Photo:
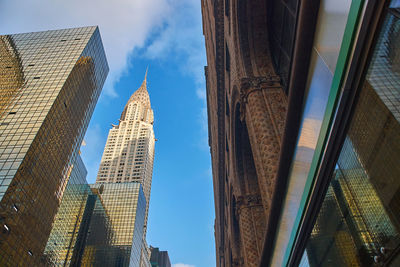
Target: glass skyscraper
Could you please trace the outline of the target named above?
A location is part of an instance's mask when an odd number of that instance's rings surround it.
[[[80,266],[83,262],[88,265],[98,263],[103,263],[109,266],[115,265],[113,261],[108,261],[108,254],[116,250],[112,248],[113,233],[109,216],[104,207],[101,197],[101,192],[104,190],[91,189],[87,183],[85,178],[87,173],[84,165],[79,155],[72,168],[71,174],[64,192],[60,207],[55,218],[50,236],[47,243],[43,257],[42,263],[48,266]],[[84,257],[85,248],[87,255]],[[87,245],[91,249],[86,249]]]
[[[97,192],[101,202],[95,206],[88,230],[89,230],[83,254],[82,266],[90,266],[92,263],[95,266],[139,266],[140,260],[145,214],[146,202],[141,184],[137,182],[129,182],[127,183],[116,183],[96,184],[90,185],[93,190]],[[99,226],[104,217],[104,209],[111,226],[112,235],[104,236],[104,233]]]
[[[42,265],[46,259],[43,255],[50,233],[54,219],[62,198],[90,118],[108,72],[108,67],[98,28],[94,27],[70,29],[0,36],[0,215],[0,266],[29,265]]]
[[[87,171],[79,155],[74,163],[68,182],[64,191],[61,203],[53,224],[52,230],[45,249],[44,258],[44,262],[49,265],[62,266],[69,266],[72,258],[75,245],[77,242],[78,233],[82,222],[87,200],[90,193],[90,188],[86,181]]]

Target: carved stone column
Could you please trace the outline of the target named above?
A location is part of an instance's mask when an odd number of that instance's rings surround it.
[[[265,212],[268,217],[269,214],[269,208],[272,197],[278,165],[282,134],[283,133],[287,107],[287,98],[282,90],[279,77],[274,75],[266,77],[261,77],[245,78],[241,79],[241,120],[245,121],[247,126],[258,178],[260,191]]]
[[[264,231],[260,231],[260,229],[265,229],[265,225],[259,225],[264,223],[265,221],[263,217],[265,217],[263,207],[261,201],[261,197],[258,195],[245,195],[237,198],[236,212],[239,219],[240,230],[241,228],[240,234],[242,253],[241,253],[245,259],[246,265],[247,267],[258,266],[261,254],[264,235],[263,236]]]

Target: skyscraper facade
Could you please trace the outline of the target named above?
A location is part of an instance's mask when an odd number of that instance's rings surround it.
[[[54,219],[79,150],[85,132],[108,71],[108,67],[98,28],[92,27],[0,36],[0,172],[0,257],[0,266],[21,265],[42,265],[41,261]]]
[[[97,191],[101,202],[95,206],[88,230],[89,230],[85,244],[82,263],[84,266],[91,265],[98,266],[107,263],[106,266],[139,266],[140,262],[144,224],[146,203],[141,184],[137,182],[128,182],[126,183],[114,183],[96,184],[90,185],[92,189]],[[104,220],[103,209],[106,212],[107,218],[110,222],[110,227],[112,231],[112,235],[105,236],[103,231],[100,230],[105,227],[98,223]]]
[[[114,235],[111,227],[110,216],[105,210],[101,195],[104,189],[91,189],[86,180],[87,171],[79,155],[73,166],[68,182],[64,191],[61,203],[53,224],[51,232],[42,259],[42,264],[48,266],[70,266],[95,265],[101,263],[110,266],[116,265],[115,257],[108,257],[121,251],[118,247],[113,246],[113,241]]]
[[[90,193],[90,188],[86,181],[87,172],[82,159],[78,156],[72,166],[72,170],[66,186],[63,195],[59,208],[52,227],[51,233],[47,242],[44,254],[44,261],[47,265],[64,266],[69,266],[73,255],[73,251],[77,240],[78,234],[82,221],[88,196]]]
[[[144,199],[136,202],[130,202],[129,198],[125,199],[121,199],[121,192],[117,190],[109,191],[107,198],[103,197],[104,205],[109,214],[115,236],[124,240],[120,245],[128,249],[132,247],[131,259],[130,262],[140,259],[140,266],[149,266],[149,257],[145,240],[146,236],[148,211],[149,206],[153,167],[155,139],[153,128],[154,118],[147,89],[147,71],[142,84],[132,95],[125,106],[121,115],[118,125],[113,125],[110,130],[101,161],[95,187],[104,186],[104,188],[116,187],[125,192],[132,191],[131,187],[134,186],[136,190],[143,191]],[[136,236],[138,232],[142,233],[140,237],[140,244],[138,248]],[[144,205],[143,214],[143,218],[141,217],[142,205]],[[130,228],[129,232],[124,228]],[[119,214],[115,217],[113,214]]]
[[[101,161],[96,183],[140,182],[142,184],[144,193],[146,200],[146,206],[145,227],[146,229],[151,187],[153,166],[155,138],[153,129],[154,117],[147,88],[147,71],[144,80],[141,86],[132,95],[125,106],[120,118],[118,125],[113,125],[110,130]]]

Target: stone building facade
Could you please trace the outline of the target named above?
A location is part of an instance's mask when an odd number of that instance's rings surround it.
[[[209,128],[209,142],[212,158],[212,165],[216,214],[215,227],[217,266],[257,266],[260,262],[267,225],[267,220],[271,212],[270,206],[273,195],[287,108],[287,97],[286,93],[287,71],[282,71],[283,65],[276,61],[276,55],[283,57],[283,49],[280,45],[270,46],[269,41],[283,36],[268,36],[268,15],[267,1],[234,1],[202,0],[203,29],[207,52],[207,66],[205,67]],[[275,58],[271,54],[271,48],[274,52]],[[280,7],[288,11],[287,7]]]
[[[211,152],[216,217],[215,222],[216,260],[217,266],[347,266],[398,266],[400,262],[400,247],[398,209],[400,201],[398,179],[388,177],[398,177],[398,142],[397,111],[398,73],[395,41],[400,31],[400,2],[396,0],[377,1],[295,0],[202,0],[203,31],[205,38],[208,64],[205,68],[209,133],[209,144]],[[373,223],[378,219],[386,223]]]

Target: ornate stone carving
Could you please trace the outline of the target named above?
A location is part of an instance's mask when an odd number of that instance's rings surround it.
[[[208,66],[207,75],[207,100],[209,119],[209,134],[212,138],[211,147],[216,207],[216,219],[215,232],[218,263],[218,267],[231,261],[228,251],[233,250],[231,266],[258,267],[266,228],[266,219],[269,215],[270,202],[274,186],[280,147],[280,141],[286,113],[286,97],[282,91],[279,77],[275,73],[270,56],[266,22],[267,1],[229,1],[231,13],[229,19],[224,15],[226,1],[202,0],[203,27],[206,41]],[[226,176],[233,182],[233,190],[236,194],[234,209],[229,211],[236,215],[233,220],[225,220],[224,216],[227,216],[225,203],[230,193],[224,183]],[[237,94],[239,92],[240,116],[241,124],[237,122],[236,114]],[[227,71],[225,66],[227,53],[230,59],[230,67]],[[226,242],[231,231],[235,231],[235,238]],[[229,103],[233,112],[227,112],[225,101]],[[238,154],[236,147],[244,143],[246,147],[241,147]],[[248,140],[243,140],[243,135],[247,130]],[[251,155],[252,164],[248,164],[249,155]],[[226,144],[235,149],[227,150]],[[220,251],[219,245],[226,249]],[[242,169],[239,173],[239,165]]]
[[[249,95],[257,91],[260,91],[266,89],[272,89],[281,88],[280,80],[280,76],[269,74],[271,75],[269,75],[265,77],[258,77],[242,78],[240,81],[240,103],[241,101],[240,109],[241,107],[240,114],[240,119],[243,121],[245,117],[245,110]]]
[[[259,206],[262,204],[262,200],[260,195],[243,195],[245,196],[240,196],[237,198],[236,207],[237,213],[239,214],[241,209],[246,208],[248,208],[254,206]]]
[[[279,78],[273,75],[266,77],[261,77],[245,78],[241,79],[241,116],[245,121],[247,126],[259,183],[260,191],[266,216],[269,216],[269,207],[272,197],[280,151],[281,139],[285,121],[287,104],[286,96],[284,95],[279,82]]]

